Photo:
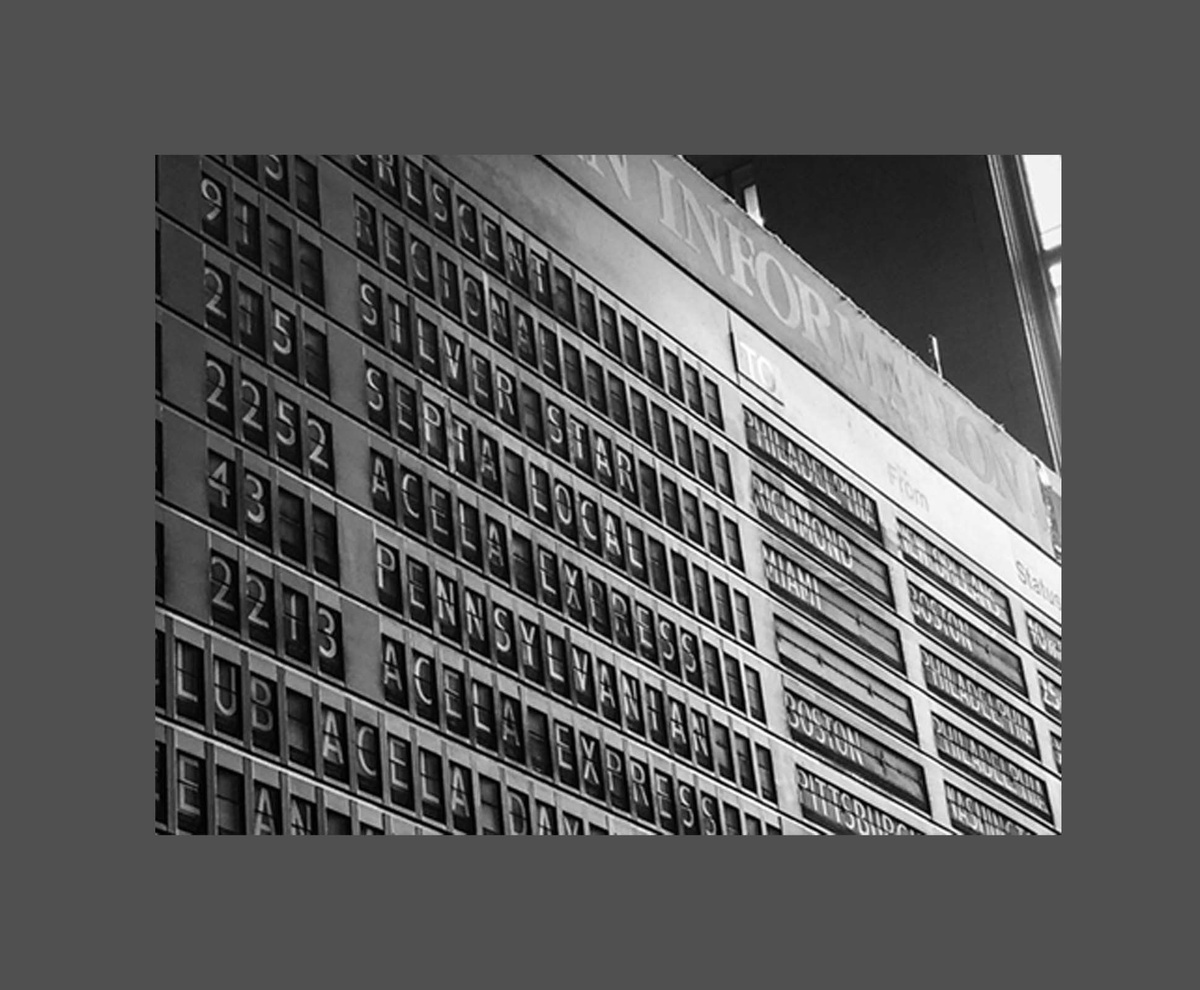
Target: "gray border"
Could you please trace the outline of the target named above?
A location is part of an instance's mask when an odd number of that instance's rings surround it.
[[[358,959],[380,957],[381,976],[406,980],[418,975],[423,961],[439,955],[433,945],[451,950],[451,956],[436,969],[453,983],[466,976],[472,956],[492,972],[503,972],[513,964],[495,966],[502,957],[478,951],[481,947],[458,918],[463,907],[477,903],[499,920],[498,929],[510,920],[528,951],[536,954],[534,973],[552,971],[544,963],[561,958],[575,973],[586,958],[603,952],[614,976],[638,972],[625,957],[636,954],[640,944],[672,966],[672,982],[683,979],[689,957],[695,957],[706,976],[721,978],[711,965],[716,961],[697,930],[690,928],[682,949],[672,947],[680,915],[671,912],[675,900],[712,913],[719,945],[747,966],[764,959],[760,951],[780,939],[782,912],[777,912],[775,925],[745,932],[746,941],[738,941],[733,926],[746,925],[759,903],[792,907],[809,904],[832,922],[827,926],[851,944],[857,943],[865,920],[888,912],[888,919],[923,917],[922,906],[939,920],[938,952],[931,967],[944,973],[955,952],[970,952],[970,940],[958,940],[949,921],[959,915],[978,932],[992,912],[1003,913],[1009,931],[1018,918],[1022,935],[1040,935],[1039,943],[1058,942],[1058,927],[1035,906],[1048,900],[1037,897],[1039,879],[1043,884],[1054,874],[1025,849],[1018,859],[1014,849],[996,854],[1009,882],[999,885],[997,874],[974,860],[959,862],[918,862],[922,855],[907,848],[904,860],[856,848],[852,861],[843,862],[827,851],[823,856],[807,856],[790,870],[791,880],[779,867],[780,850],[770,853],[743,846],[736,859],[723,863],[719,846],[706,845],[701,854],[660,847],[640,853],[628,845],[619,853],[624,863],[618,867],[612,844],[597,845],[598,852],[548,853],[539,850],[536,862],[519,846],[506,845],[503,861],[472,850],[474,846],[439,852],[440,844],[417,846],[394,873],[395,893],[384,883],[347,876],[348,855],[344,852],[335,863],[330,854],[307,849],[302,865],[278,855],[248,854],[198,854],[194,851],[176,855],[159,870],[148,893],[159,917],[171,919],[155,957],[170,969],[155,968],[160,975],[178,975],[187,960],[203,960],[206,947],[219,951],[219,938],[204,934],[214,919],[229,923],[243,910],[254,920],[254,941],[264,943],[268,932],[294,937],[315,921],[322,925],[324,937],[318,944],[336,951],[341,942],[358,949]],[[745,138],[780,135],[783,123],[804,142],[818,140],[827,147],[837,143],[862,145],[864,133],[893,152],[902,133],[910,144],[930,146],[929,136],[914,139],[911,106],[893,97],[873,126],[863,119],[867,79],[874,83],[872,94],[895,81],[862,69],[867,60],[847,36],[842,36],[842,56],[827,69],[858,106],[839,106],[850,101],[843,96],[830,97],[831,86],[821,86],[821,101],[829,108],[813,110],[812,101],[800,97],[771,109],[755,108],[756,94],[767,90],[761,83],[761,51],[754,54],[755,71],[737,72],[719,49],[713,49],[723,67],[716,75],[730,85],[706,101],[703,135],[710,133],[713,118],[723,119],[722,131]],[[138,429],[123,407],[130,404],[134,389],[113,388],[106,376],[95,376],[91,362],[74,361],[65,370],[70,377],[85,378],[96,393],[97,407],[116,412],[111,434],[122,438],[116,459],[98,443],[71,454],[69,470],[74,476],[91,468],[109,483],[93,486],[101,500],[94,518],[105,522],[95,531],[105,537],[89,547],[95,559],[125,561],[124,570],[135,570],[136,556],[121,544],[125,532],[143,532],[122,498],[120,479],[133,472],[121,470],[124,462],[145,457],[145,441],[138,456]],[[677,139],[662,130],[664,106],[645,102],[645,95],[655,88],[599,66],[596,78],[605,85],[608,106],[621,106],[624,119],[633,107],[654,120],[638,129],[628,129],[618,142],[629,146]],[[129,818],[133,834],[148,834],[145,813],[136,811],[148,797],[144,771],[118,775],[117,802],[113,802],[113,780],[105,776],[84,773],[85,788],[95,792],[95,808],[120,807]],[[385,86],[380,89],[389,95],[371,110],[378,121],[404,120],[404,129],[432,144],[440,143],[422,126],[435,107],[404,97],[400,87]],[[326,126],[306,131],[328,130],[330,120],[342,120],[366,91],[346,92],[301,102],[308,106],[302,115],[311,128],[313,114]],[[111,686],[132,699],[147,690],[136,666],[114,679],[98,665],[87,664],[102,695]],[[653,939],[627,938],[590,924],[590,918],[640,920],[639,905],[657,932]],[[854,973],[857,983],[875,965],[896,973],[898,958],[878,951],[855,954],[849,967],[839,967],[842,980]],[[99,182],[106,190],[128,190],[128,201],[136,203],[136,188],[128,162],[115,161],[99,166],[110,173]],[[88,626],[88,641],[62,653],[85,662],[110,652],[100,645],[108,636],[107,622]],[[543,102],[543,86],[533,86],[530,97],[539,118],[572,123],[595,119],[588,105],[577,106],[573,115],[557,113]],[[966,114],[967,100],[960,96],[956,106],[941,107],[939,131],[944,134],[948,119],[960,130],[966,121],[980,120],[990,107],[975,105]],[[174,107],[181,119],[202,119],[202,106],[219,107],[228,104],[219,87],[206,87],[204,99]],[[471,143],[482,145],[514,144],[508,121],[502,138],[495,123],[490,134],[472,123]],[[89,333],[100,368],[113,355],[113,338],[126,339],[123,334]],[[550,938],[554,919],[570,924],[578,931],[587,931],[578,950],[566,948],[575,941]],[[111,577],[111,567],[99,567],[99,587],[115,598],[130,584]],[[421,64],[405,57],[405,64],[396,66],[394,78],[422,78]],[[481,79],[485,94],[512,70],[515,59]],[[422,931],[397,904],[416,908],[435,920]],[[126,252],[97,252],[101,265],[128,266]],[[993,967],[998,955],[993,946],[986,965],[976,957],[962,972],[979,973]],[[838,957],[837,951],[816,953],[805,951],[805,975],[818,973],[814,957]],[[957,884],[937,884],[931,877],[939,869],[952,870],[961,877]],[[105,239],[124,228],[117,216],[97,224]],[[78,767],[77,734],[69,751],[63,746],[61,765]],[[1046,108],[1056,92],[1039,72],[1039,93]],[[98,619],[123,613],[106,605],[102,595],[92,610]],[[321,980],[324,968],[311,967],[311,952],[303,950],[305,975]],[[77,695],[79,707],[89,714],[105,711],[90,698]],[[449,31],[431,49],[449,55],[453,49]],[[316,69],[329,79],[352,78],[335,66]],[[1020,103],[1019,94],[1006,86],[1005,104],[1014,110]],[[147,352],[134,350],[143,357],[126,363],[132,377]],[[284,952],[285,967],[272,966],[269,973],[281,978],[291,953]],[[1021,135],[1027,138],[1053,133],[1027,127]],[[909,72],[921,55],[913,50],[904,61]],[[183,864],[194,858],[207,869],[191,871]],[[1088,656],[1105,656],[1085,641],[1082,648]],[[139,747],[130,745],[131,767],[137,767]],[[966,130],[978,139],[985,129],[967,124]],[[1083,320],[1093,326],[1082,291]],[[276,950],[263,948],[257,958],[277,957]],[[621,52],[609,52],[618,65],[626,64]],[[440,118],[464,126],[450,111]],[[414,35],[418,26],[413,18],[404,33]],[[509,75],[507,92],[521,91]],[[773,856],[772,870],[755,869],[769,864],[762,856]],[[371,949],[377,933],[384,940],[380,949]],[[583,901],[601,908],[598,912],[577,906]],[[94,325],[79,314],[77,327]],[[147,76],[141,83],[153,90],[155,81]],[[534,873],[543,872],[546,882],[538,885]],[[674,84],[696,75],[679,73]],[[788,953],[793,968],[798,961],[795,950]],[[231,859],[247,858],[230,871]],[[643,889],[632,877],[650,881]],[[277,916],[271,908],[277,903],[284,909]],[[634,861],[641,856],[654,859],[643,864]],[[798,34],[816,40],[813,30]],[[55,490],[71,491],[70,482]],[[122,642],[118,629],[111,642]],[[125,637],[137,643],[138,632]],[[989,136],[995,137],[997,129],[988,128]],[[217,867],[226,864],[227,877]],[[126,284],[120,277],[109,284]],[[356,133],[370,133],[369,125]],[[150,372],[144,365],[143,382]],[[369,73],[359,77],[366,84]],[[131,233],[135,246],[139,235]],[[570,911],[560,909],[570,902]],[[435,933],[432,945],[427,935]]]

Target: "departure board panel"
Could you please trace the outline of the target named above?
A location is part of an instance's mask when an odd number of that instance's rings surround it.
[[[984,579],[901,521],[899,525],[900,543],[904,557],[996,625],[1011,633],[1013,628],[1007,600],[1001,592]]]
[[[728,312],[697,275],[648,245],[597,196],[539,157],[207,155],[156,159],[156,392],[155,827],[160,834],[1019,834],[1061,830],[1061,632],[1033,614],[993,561],[975,559],[832,453],[819,421],[785,416],[745,376]],[[996,795],[985,804],[958,785],[965,780]],[[982,731],[971,735],[941,714],[962,718]]]
[[[946,788],[947,801],[952,821],[956,828],[968,834],[983,835],[1033,835],[1030,830],[1003,815],[959,789],[948,784]]]
[[[1062,637],[1030,615],[1027,620],[1030,642],[1034,652],[1060,670],[1062,669]]]

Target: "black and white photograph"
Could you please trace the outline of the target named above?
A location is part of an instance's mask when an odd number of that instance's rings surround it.
[[[1062,835],[1062,188],[1060,155],[203,155],[155,156],[155,831],[157,835],[758,836]]]

